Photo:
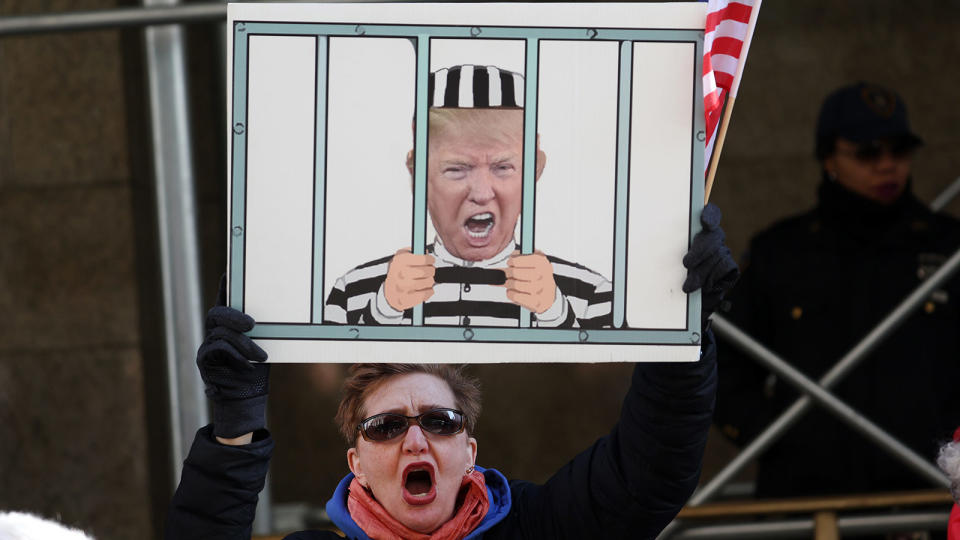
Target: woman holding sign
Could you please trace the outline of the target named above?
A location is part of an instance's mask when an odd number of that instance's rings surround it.
[[[336,418],[349,445],[346,455],[351,472],[342,481],[326,507],[331,519],[351,539],[654,538],[674,517],[697,485],[702,455],[712,415],[716,385],[716,352],[711,331],[705,329],[700,362],[671,364],[637,363],[619,421],[609,433],[573,459],[543,485],[507,479],[499,472],[476,465],[479,442],[471,435],[479,413],[480,394],[475,382],[451,366],[363,364],[352,367]],[[221,305],[208,312],[206,340],[198,352],[198,365],[212,402],[214,423],[198,431],[167,518],[167,539],[249,538],[258,493],[263,486],[274,441],[264,427],[268,374],[267,355],[244,334],[255,325],[249,316]],[[738,273],[723,239],[718,208],[707,206],[700,217],[704,227],[683,262],[689,270],[684,291],[702,290],[705,317],[714,310]],[[287,536],[292,540],[340,538],[330,531],[304,531]]]

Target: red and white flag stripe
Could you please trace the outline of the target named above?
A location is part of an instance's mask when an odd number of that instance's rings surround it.
[[[725,97],[729,94],[735,97],[746,58],[753,27],[761,0],[709,0],[706,20],[704,40],[703,79],[704,107],[707,131],[707,151],[705,165],[709,162],[715,135],[722,111]]]

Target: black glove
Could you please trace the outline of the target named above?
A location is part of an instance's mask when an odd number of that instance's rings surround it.
[[[739,271],[728,247],[724,245],[725,234],[719,224],[722,215],[718,207],[711,203],[703,208],[700,219],[703,226],[702,230],[695,236],[690,251],[682,258],[683,265],[689,270],[682,289],[686,294],[702,288],[702,322],[706,323],[707,318],[717,309],[724,295],[735,283],[739,276]]]
[[[206,336],[197,353],[197,364],[204,383],[206,395],[212,402],[214,435],[223,438],[233,438],[264,428],[269,376],[269,365],[264,363],[267,358],[267,353],[244,334],[255,326],[254,320],[249,316],[235,309],[225,306],[225,279],[222,279],[216,306],[208,311],[205,324]]]

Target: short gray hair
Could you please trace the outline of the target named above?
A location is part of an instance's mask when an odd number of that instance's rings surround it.
[[[19,512],[0,512],[0,538],[14,540],[94,540],[90,536],[79,530],[66,527],[54,521],[47,520],[29,513]]]
[[[940,450],[937,460],[938,466],[946,473],[951,482],[951,492],[954,500],[960,503],[960,440],[945,444]]]

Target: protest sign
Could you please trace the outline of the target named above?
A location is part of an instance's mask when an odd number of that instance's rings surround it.
[[[259,321],[252,334],[276,362],[422,361],[440,362],[697,360],[700,340],[700,293],[684,294],[682,258],[697,231],[703,198],[704,115],[701,83],[705,10],[702,4],[230,4],[228,20],[229,220],[228,303]],[[399,292],[405,280],[429,279],[425,302]]]

